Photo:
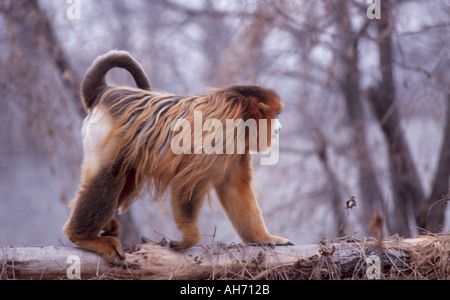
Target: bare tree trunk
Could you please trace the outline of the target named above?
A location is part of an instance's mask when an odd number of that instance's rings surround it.
[[[342,92],[346,103],[347,114],[352,130],[354,150],[356,155],[359,172],[359,185],[361,193],[361,203],[363,207],[363,223],[369,221],[375,211],[383,212],[383,199],[380,188],[377,181],[371,157],[370,156],[366,140],[366,117],[363,108],[360,87],[360,80],[358,43],[361,33],[355,32],[351,25],[350,12],[350,1],[335,3],[333,0],[333,10],[340,35],[336,53],[338,55],[342,70],[339,74],[342,74],[337,81]]]
[[[403,278],[408,279],[450,279],[448,257],[445,248],[449,241],[449,236],[439,236],[424,236],[416,238],[400,240],[396,239],[380,241],[344,241],[327,244],[317,244],[271,248],[267,246],[225,245],[219,243],[205,247],[194,247],[185,251],[176,251],[153,243],[139,244],[127,250],[126,259],[123,265],[115,267],[108,265],[99,255],[76,248],[62,247],[36,247],[22,248],[0,247],[0,279],[187,279],[191,280],[210,279],[391,279]]]
[[[52,26],[47,17],[40,7],[37,0],[24,1],[20,0],[17,1],[0,3],[0,12],[5,18],[9,24],[23,24],[24,28],[33,28],[25,32],[21,32],[25,34],[21,38],[24,42],[22,46],[25,45],[30,47],[24,51],[33,51],[37,48],[47,52],[51,57],[60,73],[62,81],[73,100],[81,116],[85,114],[84,109],[79,99],[79,80],[72,68],[69,61],[66,56],[62,47],[57,39]]]
[[[237,43],[234,43],[229,49],[227,54],[219,67],[220,76],[216,78],[216,83],[220,85],[229,84],[237,80],[255,84],[258,80],[258,76],[262,74],[265,67],[265,58],[262,47],[268,32],[271,28],[273,17],[270,12],[270,8],[263,2],[257,2],[257,7],[251,18],[251,24],[245,28],[244,34]],[[239,73],[239,77],[235,76]]]
[[[346,219],[344,212],[345,205],[340,191],[340,185],[338,180],[330,167],[328,162],[327,149],[326,139],[320,130],[317,129],[316,142],[316,147],[319,158],[323,165],[326,174],[328,186],[328,190],[330,190],[331,203],[333,208],[333,214],[335,221],[337,232],[336,236],[341,237],[347,235],[345,231]]]
[[[429,231],[434,232],[440,232],[444,223],[444,213],[447,202],[441,198],[445,195],[450,192],[449,179],[450,181],[450,93],[447,97],[446,120],[446,124],[444,128],[444,132],[440,154],[438,162],[438,167],[433,182],[432,190],[427,200],[429,208],[426,218],[426,224],[425,228]]]
[[[388,145],[390,172],[390,177],[392,184],[394,208],[394,222],[392,224],[392,233],[397,233],[403,236],[410,236],[409,220],[408,219],[411,209],[417,226],[424,229],[427,221],[423,212],[427,212],[425,199],[413,160],[400,125],[400,114],[397,108],[394,78],[393,73],[393,61],[391,32],[393,28],[390,22],[390,12],[392,1],[383,1],[381,9],[384,15],[382,19],[377,21],[379,56],[380,62],[381,80],[376,87],[370,88],[368,96],[375,115],[380,124]]]
[[[204,33],[203,38],[200,43],[206,60],[206,68],[203,77],[207,86],[218,86],[230,83],[222,80],[222,74],[220,67],[225,55],[231,41],[232,33],[227,25],[225,21],[225,16],[218,16],[212,17],[205,13],[203,17],[197,19]],[[208,12],[214,12],[214,6],[212,1],[206,1],[204,9]]]
[[[41,149],[46,148],[46,155],[53,156],[55,152],[60,151],[66,143],[70,149],[61,150],[70,153],[71,159],[78,159],[78,150],[73,144],[73,138],[70,132],[79,117],[74,115],[70,116],[65,115],[74,110],[81,115],[85,113],[79,98],[79,83],[45,13],[40,7],[37,0],[19,0],[15,1],[0,1],[0,14],[4,28],[0,45],[2,53],[7,59],[0,69],[0,77],[5,85],[0,91],[3,100],[11,103],[22,116],[14,116],[11,121],[15,123],[27,123],[27,131],[23,130],[22,135],[26,136],[26,146],[19,150],[29,151],[29,154],[36,155]],[[14,149],[10,155],[16,155],[19,149]],[[11,113],[3,114],[8,118]],[[13,138],[19,139],[17,133]],[[12,144],[16,144],[15,140]]]

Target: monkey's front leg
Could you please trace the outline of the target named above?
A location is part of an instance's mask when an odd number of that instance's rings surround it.
[[[217,195],[224,209],[238,234],[245,243],[259,243],[273,245],[293,245],[288,239],[271,235],[268,231],[265,225],[262,214],[251,186],[251,169],[247,164],[241,162],[234,172],[230,174],[224,182],[215,186]]]

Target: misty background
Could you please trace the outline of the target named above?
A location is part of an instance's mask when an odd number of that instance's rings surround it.
[[[254,187],[270,233],[288,238],[296,244],[304,244],[346,235],[361,237],[377,235],[381,229],[385,235],[415,236],[425,230],[435,232],[450,230],[448,202],[450,169],[450,4],[448,0],[415,1],[376,0],[381,19],[368,19],[368,12],[375,12],[365,0],[191,0],[63,1],[41,0],[0,0],[0,215],[0,245],[22,246],[71,244],[60,231],[69,214],[68,202],[74,198],[80,179],[82,152],[80,133],[82,121],[86,114],[81,105],[79,86],[85,72],[96,57],[112,49],[128,50],[142,64],[154,89],[183,94],[197,94],[209,87],[220,87],[232,84],[256,84],[276,90],[286,107],[280,117],[282,125],[279,162],[272,166],[260,166],[258,157],[254,158]],[[178,240],[181,236],[173,222],[170,201],[154,202],[148,195],[134,203],[129,213],[122,217],[125,233],[122,241],[130,246],[142,236],[158,241],[163,237]],[[210,203],[205,202],[198,225],[203,236],[200,244],[241,242],[214,197]],[[135,86],[125,70],[112,70],[107,78],[111,84]],[[383,228],[370,228],[375,213],[382,217]],[[347,208],[346,203],[353,196],[356,202],[356,207]]]

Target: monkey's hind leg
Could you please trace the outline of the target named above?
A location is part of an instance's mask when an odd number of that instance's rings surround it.
[[[133,201],[137,196],[139,192],[137,188],[135,178],[136,180],[135,171],[131,169],[126,176],[126,178],[123,182],[123,187],[121,190],[120,195],[118,199],[117,206],[118,212],[119,210],[119,215],[125,212],[129,207]],[[100,235],[103,236],[111,236],[115,237],[120,240],[121,234],[121,229],[119,221],[115,219],[111,219],[111,220],[103,229]]]
[[[118,202],[119,196],[123,188],[125,180],[120,179],[117,168],[113,166],[104,168],[94,176],[82,184],[75,201],[69,218],[62,231],[77,245],[86,250],[93,251],[101,255],[108,261],[114,264],[119,264],[125,257],[124,252],[119,240],[120,232],[120,225],[114,217]],[[103,230],[102,237],[100,235]]]
[[[173,211],[175,221],[179,230],[182,232],[183,236],[181,241],[171,241],[169,245],[172,248],[176,250],[180,250],[189,248],[195,245],[200,239],[200,233],[197,226],[197,221],[201,207],[202,207],[207,190],[207,186],[199,184],[190,198],[181,192],[184,189],[172,188],[172,196],[171,200]]]

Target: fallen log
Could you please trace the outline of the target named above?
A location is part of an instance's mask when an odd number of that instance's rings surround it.
[[[135,245],[127,250],[126,259],[122,266],[110,266],[98,255],[78,248],[64,247],[28,247],[22,248],[0,247],[0,279],[7,279],[183,279],[358,279],[395,279],[399,278],[422,279],[449,279],[449,268],[450,235],[431,235],[408,239],[389,239],[384,241],[347,239],[310,245],[289,246],[272,248],[268,246],[226,245],[219,243],[204,247],[194,247],[186,251],[176,251],[152,242]]]

